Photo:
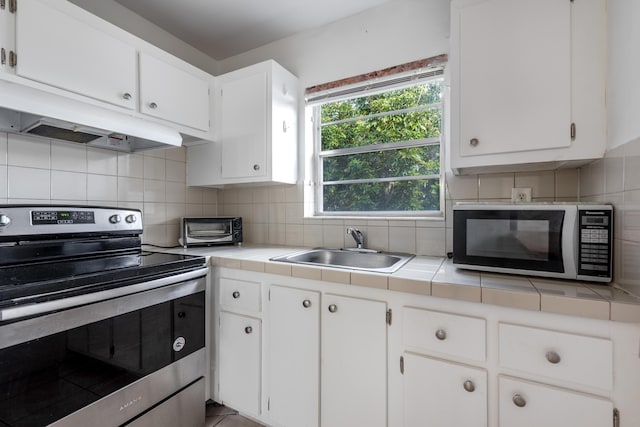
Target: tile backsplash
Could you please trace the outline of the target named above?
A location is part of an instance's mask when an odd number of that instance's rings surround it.
[[[176,246],[179,230],[179,217],[187,215],[218,215],[218,189],[186,187],[186,151],[182,147],[133,154],[90,148],[82,144],[61,142],[21,135],[0,133],[0,204],[67,204],[117,206],[141,209],[144,215],[144,242],[164,246]]]
[[[243,216],[246,242],[253,243],[297,246],[352,247],[356,244],[346,233],[346,227],[355,226],[364,233],[366,246],[378,250],[416,253],[420,255],[443,256],[452,249],[452,232],[451,209],[456,201],[487,201],[510,202],[512,187],[531,187],[533,201],[577,201],[580,176],[579,169],[564,169],[555,171],[456,176],[447,173],[446,182],[445,218],[430,218],[401,220],[308,218],[303,215],[309,208],[304,199],[304,188],[302,184],[283,186],[232,187],[219,191],[220,214]]]
[[[634,294],[640,297],[640,142],[640,138],[607,152],[604,158],[583,167],[580,174],[580,189],[581,201],[588,202],[611,203],[614,207],[615,220],[614,225],[614,280]]]

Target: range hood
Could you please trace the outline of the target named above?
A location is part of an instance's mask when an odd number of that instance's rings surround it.
[[[6,81],[0,81],[0,131],[25,134],[85,144],[94,147],[126,152],[131,152],[178,146],[182,145],[182,137],[178,131],[167,126],[128,114],[115,111],[30,87]]]

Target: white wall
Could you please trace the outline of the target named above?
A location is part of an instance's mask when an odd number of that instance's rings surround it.
[[[634,140],[640,137],[640,25],[640,2],[636,0],[608,0],[608,71],[607,92],[608,148],[612,149]]]
[[[448,52],[449,22],[449,1],[441,0],[397,0],[331,24],[271,43],[259,48],[219,61],[220,73],[224,73],[268,59],[274,59],[298,77],[303,88],[314,85],[365,73]]]
[[[103,19],[146,41],[207,72],[214,75],[218,73],[217,61],[172,35],[166,31],[112,0],[68,0],[75,4]]]

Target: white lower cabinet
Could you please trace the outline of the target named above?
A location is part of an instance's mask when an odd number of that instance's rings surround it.
[[[570,426],[591,427],[613,426],[613,403],[606,399],[591,395],[536,383],[505,377],[499,377],[499,427],[566,427]]]
[[[268,412],[275,425],[297,427],[317,427],[319,420],[320,316],[320,292],[277,286],[271,286],[269,290],[267,338],[269,344],[267,368],[268,382]]]
[[[224,404],[252,415],[260,415],[261,379],[261,365],[262,361],[261,346],[261,320],[243,315],[222,311],[220,315],[219,330],[219,351],[220,363],[219,386],[219,396]]]
[[[351,427],[355,426],[382,427],[387,426],[387,326],[385,322],[387,309],[386,302],[328,294],[323,296],[322,313],[321,426],[326,427]]]
[[[469,426],[480,427],[487,427],[487,372],[482,369],[409,353],[404,353],[403,358],[403,366],[404,406],[403,410],[405,427],[420,427],[424,426],[435,427]]]

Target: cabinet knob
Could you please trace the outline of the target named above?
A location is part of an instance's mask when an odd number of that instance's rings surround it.
[[[521,408],[526,406],[526,401],[521,395],[517,394],[515,394],[512,399],[513,402],[516,406]]]
[[[307,299],[302,302],[302,304],[304,308],[308,308],[311,307],[312,304],[310,300]]]
[[[463,383],[464,390],[468,392],[474,392],[475,390],[475,384],[470,380],[468,380]]]
[[[149,103],[149,108],[154,109],[155,109],[159,106],[154,102],[150,102],[152,103]]]
[[[330,304],[328,307],[329,312],[333,313],[337,312],[338,308],[337,305],[333,304]]]
[[[550,363],[554,364],[558,364],[561,360],[561,358],[559,354],[554,351],[550,351],[546,353],[546,358]]]
[[[232,293],[232,297],[235,299],[238,299],[240,297],[240,293],[239,291],[235,291]]]
[[[442,341],[446,339],[446,331],[442,329],[438,329],[435,334],[435,335],[437,339]]]
[[[476,138],[472,138],[469,142],[470,145],[475,147],[476,146],[479,144],[479,140]]]
[[[182,319],[186,317],[186,312],[182,311],[181,311],[177,313],[178,318]]]
[[[254,164],[253,166],[253,170],[255,171],[259,171],[260,169],[260,165],[258,164]]]
[[[132,97],[131,93],[125,92],[122,97],[126,100],[130,100]]]
[[[251,334],[253,330],[251,326],[246,326],[244,330],[246,334]]]
[[[0,214],[0,227],[4,227],[8,226],[11,222],[11,220],[9,216],[2,214]]]
[[[288,127],[286,121],[283,120],[282,129],[283,127],[283,133],[286,133],[289,128],[289,125]]]

